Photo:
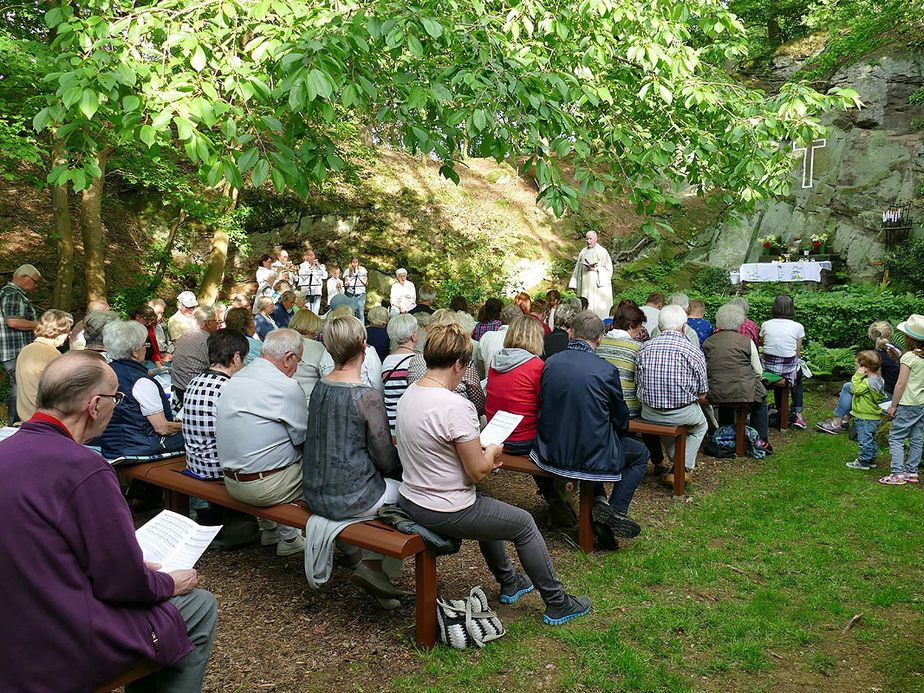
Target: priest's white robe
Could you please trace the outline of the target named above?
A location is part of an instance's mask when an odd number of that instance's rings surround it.
[[[612,280],[613,268],[610,256],[606,249],[598,243],[592,248],[586,247],[580,251],[569,286],[573,287],[578,295],[588,299],[589,309],[605,320],[609,317],[609,313],[613,304],[612,287]]]

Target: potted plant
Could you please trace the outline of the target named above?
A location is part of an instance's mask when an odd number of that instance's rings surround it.
[[[827,232],[817,234],[811,234],[811,240],[813,249],[816,254],[824,254],[825,252],[828,236]]]
[[[764,249],[764,253],[767,255],[773,255],[775,250],[781,246],[782,242],[779,236],[775,235],[768,235],[757,239],[758,243],[762,245]]]

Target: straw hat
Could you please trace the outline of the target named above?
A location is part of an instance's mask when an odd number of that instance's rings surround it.
[[[924,315],[917,314],[913,314],[905,321],[901,322],[897,325],[897,329],[902,332],[917,340],[924,341]]]

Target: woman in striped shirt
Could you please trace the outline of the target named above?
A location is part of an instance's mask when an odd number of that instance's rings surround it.
[[[386,330],[389,338],[399,345],[394,352],[387,356],[382,363],[382,378],[384,390],[384,399],[390,427],[393,435],[395,430],[397,402],[404,393],[408,385],[407,377],[408,367],[419,339],[418,324],[417,320],[413,315],[405,314],[400,314],[395,316],[388,322]]]

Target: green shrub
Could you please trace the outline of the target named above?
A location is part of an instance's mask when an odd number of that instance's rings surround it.
[[[702,295],[711,295],[722,296],[730,294],[732,289],[732,285],[727,271],[723,269],[715,267],[706,267],[697,273],[693,280],[691,285],[693,292]]]
[[[924,239],[916,239],[891,252],[885,259],[885,268],[888,272],[890,284],[898,289],[912,291],[919,290],[924,284]]]
[[[875,320],[886,320],[894,326],[911,314],[924,312],[923,299],[912,294],[897,294],[862,285],[850,285],[827,291],[796,290],[792,292],[796,307],[796,319],[806,327],[806,344],[815,343],[826,348],[857,349],[869,347],[868,327]],[[750,305],[748,317],[759,325],[772,317],[771,308],[777,293],[777,287],[765,288],[753,288],[744,296]],[[706,303],[706,318],[713,321],[717,308],[729,300],[728,296],[687,291],[688,296],[692,299],[700,298]],[[628,297],[642,306],[650,291],[659,289],[649,284],[639,284],[615,296],[614,301]],[[838,362],[843,361],[843,354],[834,359]]]
[[[127,319],[129,312],[135,308],[143,304],[152,298],[152,294],[142,280],[140,284],[136,286],[121,287],[115,291],[113,297],[110,301],[111,308],[118,313],[125,319]]]

